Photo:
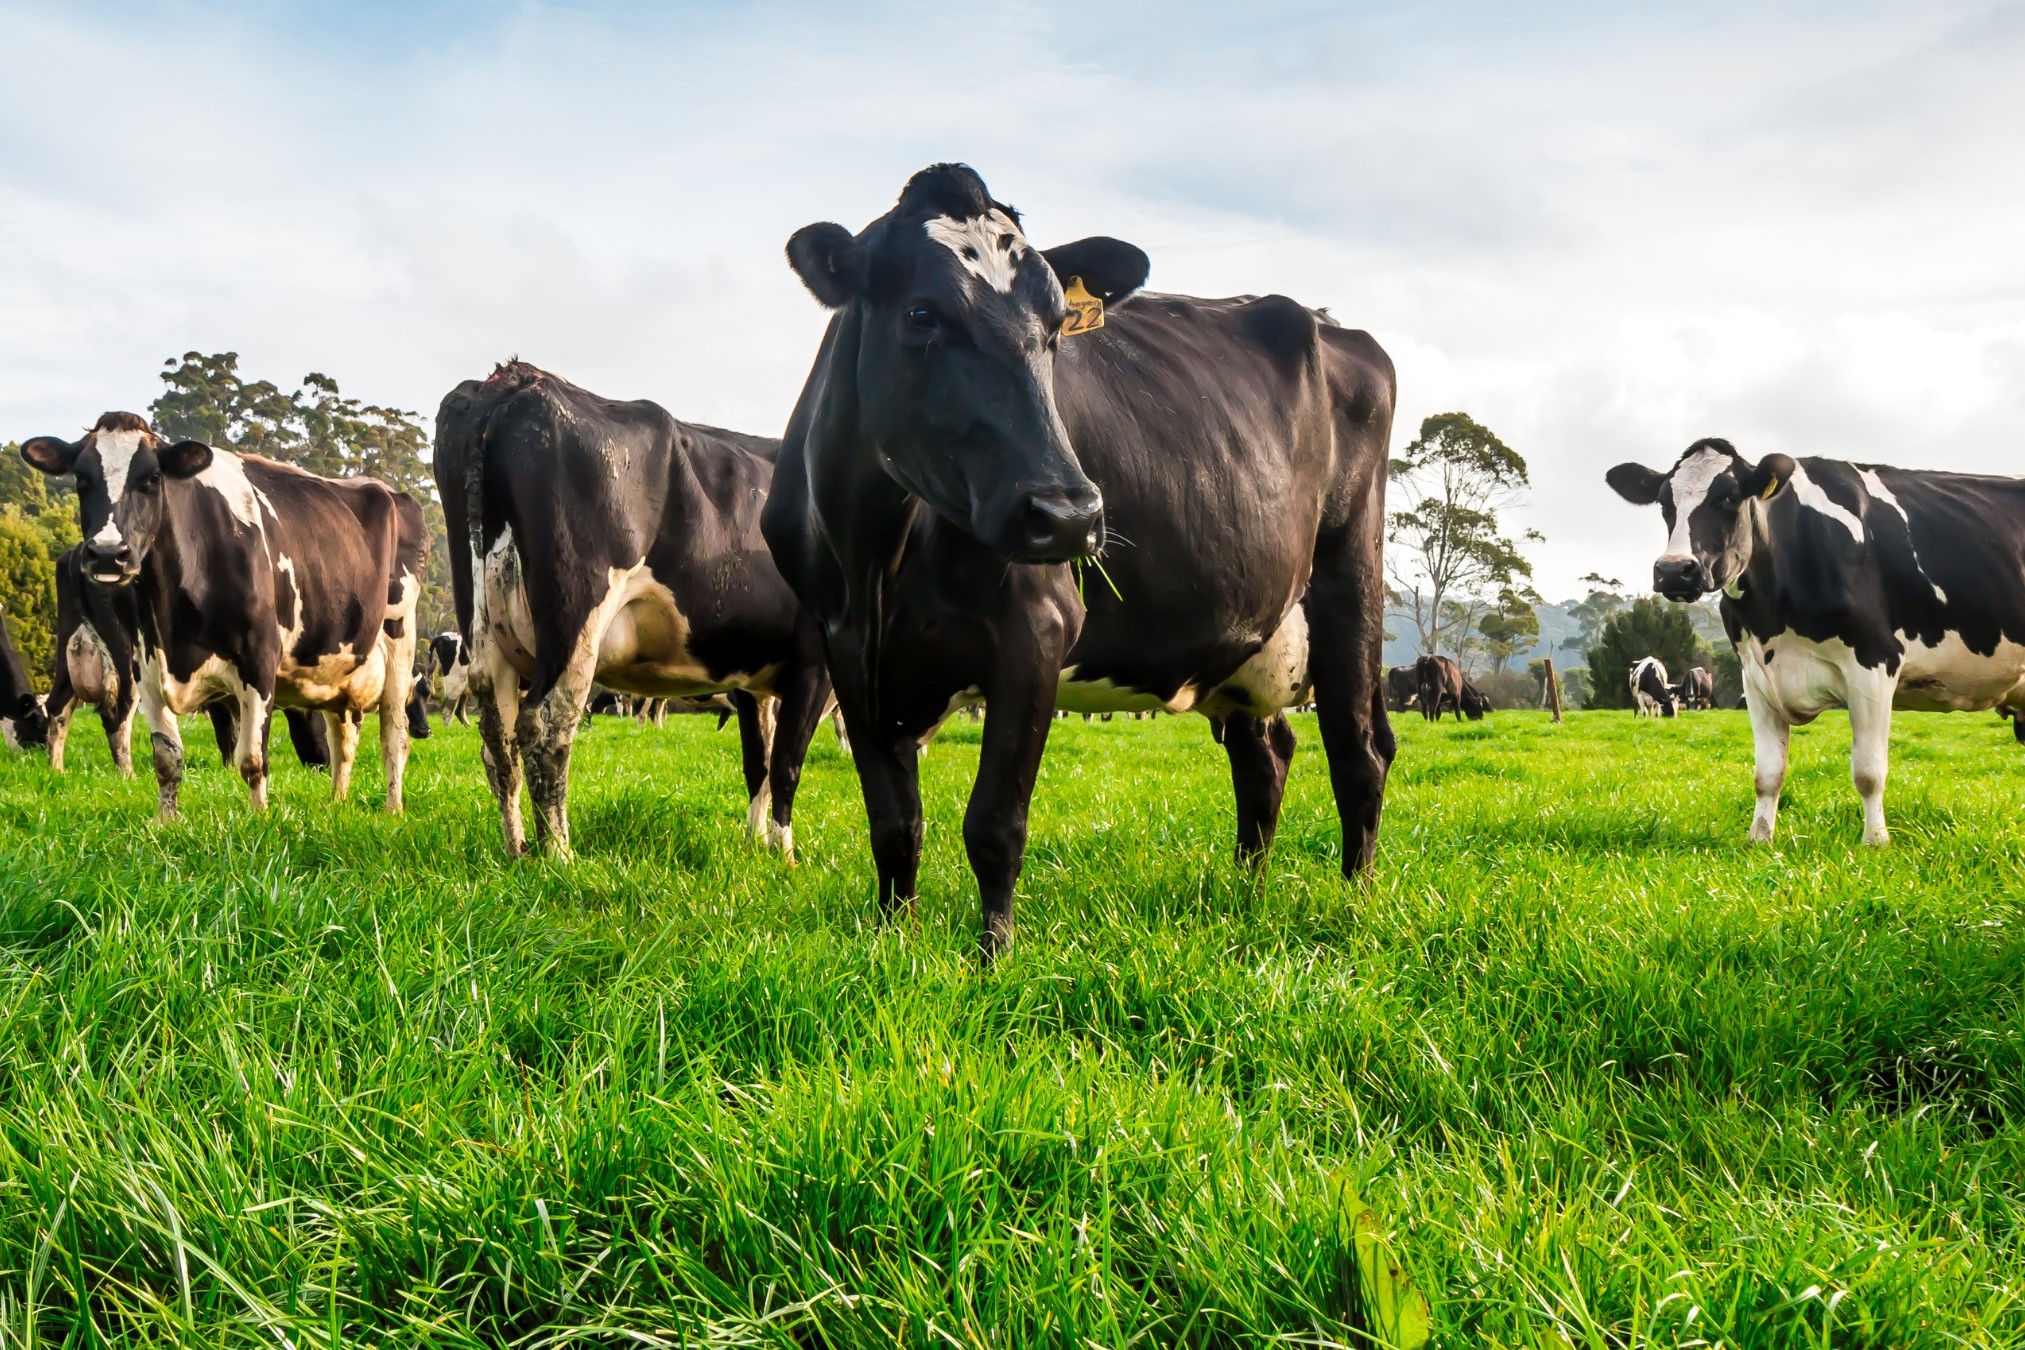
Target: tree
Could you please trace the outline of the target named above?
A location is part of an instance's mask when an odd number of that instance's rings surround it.
[[[248,382],[239,373],[237,352],[203,355],[193,351],[165,362],[161,378],[168,389],[149,407],[156,428],[164,437],[198,439],[236,452],[258,454],[328,477],[372,476],[414,497],[422,508],[431,543],[416,620],[425,633],[453,626],[444,518],[433,480],[428,434],[416,414],[344,397],[335,379],[319,372],[307,373],[298,389],[286,393],[269,381]]]
[[[1491,659],[1493,675],[1502,675],[1511,658],[1520,652],[1531,650],[1539,636],[1540,626],[1535,605],[1541,601],[1539,595],[1530,586],[1520,590],[1507,587],[1500,593],[1495,606],[1477,619],[1476,627],[1483,640],[1484,649]]]
[[[1589,696],[1586,706],[1600,708],[1627,708],[1633,705],[1628,681],[1631,667],[1646,656],[1657,657],[1666,668],[1670,679],[1676,681],[1689,667],[1706,662],[1706,650],[1696,633],[1687,607],[1654,597],[1642,597],[1605,623],[1600,639],[1588,652]]]
[[[1563,649],[1582,653],[1599,641],[1604,625],[1611,616],[1625,608],[1628,603],[1621,594],[1623,582],[1591,572],[1580,579],[1592,587],[1585,599],[1570,606],[1568,613],[1579,625],[1577,633],[1562,642]]]
[[[56,612],[54,563],[44,534],[15,505],[0,506],[0,608],[6,627],[37,691],[46,691],[54,668]]]
[[[1562,686],[1564,706],[1569,709],[1580,709],[1590,706],[1590,696],[1591,692],[1589,672],[1586,667],[1578,666],[1559,672]]]
[[[1503,591],[1519,589],[1531,576],[1531,568],[1514,541],[1503,534],[1497,513],[1514,503],[1529,481],[1525,461],[1485,427],[1462,412],[1427,417],[1414,441],[1389,465],[1392,479],[1418,501],[1389,515],[1388,564],[1405,616],[1415,625],[1421,651],[1465,656],[1478,619]],[[1538,542],[1540,534],[1528,530],[1522,538]]]

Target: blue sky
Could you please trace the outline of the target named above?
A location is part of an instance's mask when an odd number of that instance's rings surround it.
[[[1375,332],[1399,364],[1402,445],[1423,415],[1461,407],[1490,424],[1534,465],[1523,521],[1549,536],[1539,555],[1542,589],[1559,598],[1593,568],[1637,582],[1660,544],[1658,520],[1617,503],[1600,474],[1624,457],[1662,464],[1698,435],[1727,435],[1751,456],[1777,449],[1919,466],[2025,472],[2025,6],[1933,2],[1895,5],[826,5],[0,5],[0,439],[78,428],[106,408],[146,406],[162,359],[190,348],[240,350],[246,370],[285,383],[323,369],[355,395],[429,412],[449,386],[516,352],[610,395],[654,397],[680,416],[777,434],[811,358],[824,318],[780,260],[787,234],[817,218],[862,226],[923,163],[963,158],[1023,211],[1037,243],[1111,232],[1148,249],[1156,288],[1203,294],[1281,290]]]

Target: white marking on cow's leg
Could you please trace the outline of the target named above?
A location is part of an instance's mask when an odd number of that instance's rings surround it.
[[[136,707],[130,702],[125,712],[110,734],[111,750],[116,769],[124,777],[132,777],[134,773],[131,740]]]
[[[1852,778],[1863,806],[1864,826],[1862,841],[1866,846],[1881,847],[1890,842],[1883,807],[1883,796],[1888,773],[1890,728],[1896,677],[1881,666],[1873,669],[1859,666],[1849,672],[1846,696],[1852,737],[1851,758]]]
[[[1754,740],[1756,806],[1748,837],[1754,842],[1770,842],[1774,835],[1781,791],[1787,770],[1790,733],[1790,725],[1762,688],[1750,688],[1747,695]]]
[[[267,776],[265,757],[266,730],[273,708],[272,699],[263,697],[253,686],[242,683],[237,692],[239,728],[235,753],[236,765],[249,790],[252,808],[257,811],[265,811],[268,805]]]
[[[410,747],[407,709],[416,643],[412,599],[400,619],[401,637],[381,637],[387,673],[382,689],[379,710],[381,752],[386,786],[385,810],[389,814],[400,814],[404,808],[404,773]]]
[[[537,836],[560,859],[571,857],[567,816],[568,765],[571,745],[596,677],[601,637],[625,604],[632,584],[647,573],[644,559],[632,569],[608,568],[607,593],[585,618],[557,680],[539,704],[522,710],[518,736],[524,758],[530,797],[535,808]]]
[[[526,838],[521,806],[522,766],[517,731],[520,708],[519,675],[483,628],[468,673],[468,694],[477,704],[483,759],[489,784],[501,811],[504,849],[509,858],[518,858],[525,852]]]
[[[331,761],[332,801],[343,801],[347,797],[359,739],[360,725],[348,709],[325,713],[331,748]]]
[[[144,664],[141,675],[139,697],[141,712],[151,731],[152,758],[158,785],[158,819],[163,822],[173,821],[178,813],[178,793],[184,770],[184,750],[177,717],[168,706],[163,687],[158,655]]]
[[[65,748],[70,719],[79,701],[74,697],[66,700],[64,706],[50,715],[48,722],[46,745],[51,771],[57,774],[65,773]],[[130,764],[127,772],[131,773]]]
[[[841,708],[833,705],[830,714],[832,724],[837,740],[840,753],[848,757],[852,755],[851,744]]]
[[[781,847],[791,852],[791,831],[781,832],[771,822],[772,783],[770,774],[773,744],[777,728],[779,699],[761,694],[757,699],[758,710],[759,758],[764,774],[749,806],[748,831],[752,838],[770,847]],[[783,845],[783,832],[787,840]]]

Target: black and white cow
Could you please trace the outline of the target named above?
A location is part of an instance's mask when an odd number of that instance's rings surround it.
[[[1480,721],[1493,710],[1491,698],[1469,680],[1463,679],[1460,700],[1461,711],[1470,721]]]
[[[517,360],[447,394],[439,413],[434,469],[446,509],[458,619],[469,644],[469,690],[478,707],[490,783],[501,808],[507,853],[518,857],[526,845],[520,802],[522,765],[535,810],[536,842],[568,855],[567,780],[570,747],[596,681],[624,694],[692,697],[730,690],[742,727],[751,832],[792,853],[791,811],[804,755],[830,690],[815,634],[797,629],[797,605],[759,534],[759,519],[779,442],[680,422],[652,402],[608,400]]]
[[[439,706],[447,728],[453,716],[459,724],[469,725],[469,666],[468,651],[460,633],[452,631],[438,634],[429,643],[430,658],[440,682]]]
[[[1686,672],[1673,692],[1683,710],[1708,710],[1714,708],[1714,686],[1713,675],[1707,668],[1697,666]]]
[[[1655,657],[1647,656],[1634,663],[1629,672],[1628,681],[1635,715],[1670,718],[1677,715],[1677,704],[1675,692],[1669,683],[1664,665]]]
[[[1787,766],[1789,729],[1837,706],[1848,708],[1852,734],[1852,776],[1863,805],[1865,844],[1888,843],[1883,803],[1892,710],[2025,709],[2025,479],[1918,471],[1772,453],[1753,466],[1725,440],[1696,441],[1666,473],[1629,462],[1609,470],[1607,481],[1634,505],[1660,504],[1670,537],[1654,568],[1655,590],[1678,601],[1720,590],[1723,622],[1740,655],[1755,744],[1757,805],[1750,833],[1753,840],[1771,839]]]
[[[47,734],[47,720],[42,699],[35,695],[26,668],[6,629],[4,618],[0,618],[0,732],[10,748],[31,748],[43,744]]]
[[[1030,799],[1054,709],[1197,711],[1221,722],[1238,802],[1238,851],[1255,857],[1271,843],[1295,739],[1282,710],[1315,697],[1352,875],[1371,864],[1393,743],[1381,689],[1383,491],[1395,385],[1391,363],[1374,341],[1282,296],[1212,300],[1137,292],[1149,265],[1138,248],[1099,237],[1040,251],[969,167],[939,164],[913,176],[893,209],[856,235],[836,223],[806,226],[788,242],[789,261],[816,298],[835,312],[788,429],[764,517],[767,541],[823,639],[866,800],[881,903],[888,911],[914,897],[923,830],[916,748],[956,708],[980,699],[990,707],[963,836],[982,894],[986,958],[1009,939]],[[1080,580],[1068,562],[1102,553],[1104,562]]]
[[[1403,713],[1417,702],[1419,681],[1415,664],[1406,664],[1389,668],[1384,674],[1384,688],[1388,711],[1395,713]]]
[[[76,474],[87,583],[135,588],[141,713],[149,725],[161,816],[173,819],[185,763],[178,718],[222,696],[237,702],[240,727],[265,727],[276,704],[324,711],[333,743],[332,796],[346,796],[363,713],[378,710],[389,813],[400,811],[408,738],[404,713],[416,639],[412,620],[429,539],[419,505],[373,479],[333,480],[190,440],[167,442],[136,414],[112,411],[76,442],[37,436],[20,446],[24,460],[47,474]],[[265,733],[238,736],[237,763],[256,810],[266,807]]]

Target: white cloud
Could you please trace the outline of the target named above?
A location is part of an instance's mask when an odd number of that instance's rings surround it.
[[[79,427],[107,407],[146,405],[161,359],[189,348],[240,350],[246,369],[283,382],[320,368],[358,395],[428,411],[452,384],[515,352],[612,396],[652,396],[685,417],[776,433],[798,391],[824,317],[780,261],[786,235],[814,218],[862,225],[927,161],[962,157],[1023,210],[1037,242],[1113,232],[1148,248],[1159,288],[1211,294],[1281,289],[1379,334],[1401,371],[1400,445],[1426,413],[1464,408],[1532,460],[1544,590],[1566,595],[1585,571],[1643,577],[1660,525],[1609,495],[1600,472],[1623,457],[1663,464],[1697,435],[1726,434],[1750,455],[1772,450],[2018,473],[2025,411],[2025,103],[2015,93],[2025,25],[2013,7],[1565,7],[1553,13],[1373,6],[1328,21],[1275,11],[1030,5],[996,12],[919,6],[752,13],[512,8],[307,33],[277,27],[259,11],[0,10],[0,80],[0,437]]]

